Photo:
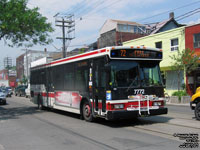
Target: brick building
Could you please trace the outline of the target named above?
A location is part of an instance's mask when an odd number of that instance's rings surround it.
[[[98,39],[98,48],[100,48],[108,46],[117,46],[122,45],[123,42],[141,37],[148,35],[148,31],[146,30],[146,26],[135,22],[125,21],[117,20],[113,20],[111,19],[106,21],[100,30],[100,36]]]
[[[196,25],[187,26],[185,29],[185,48],[189,48],[189,49],[194,51],[196,56],[198,56],[200,60],[200,24],[194,24]],[[200,64],[198,68],[189,75],[187,76],[187,80],[185,81],[189,84],[186,85],[190,86],[186,89],[188,89],[188,93],[190,93],[191,94],[195,92],[196,88],[200,86]],[[199,64],[200,63],[200,62],[199,60]]]
[[[24,54],[20,55],[20,56],[16,58],[16,63],[17,77],[18,80],[23,78],[24,72],[24,55],[26,54]]]

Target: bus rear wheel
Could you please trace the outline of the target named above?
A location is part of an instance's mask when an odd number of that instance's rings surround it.
[[[200,102],[196,105],[195,110],[195,116],[197,120],[200,120]]]
[[[89,122],[92,122],[94,118],[93,118],[91,106],[90,106],[89,102],[85,101],[87,102],[84,102],[82,109],[82,114],[84,119]]]

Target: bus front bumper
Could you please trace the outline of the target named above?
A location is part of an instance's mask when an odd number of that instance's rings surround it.
[[[107,114],[107,119],[109,120],[124,119],[128,119],[140,117],[138,109],[137,111],[135,111],[119,110],[117,111],[108,111]],[[168,113],[168,108],[160,108],[158,109],[153,109],[149,110],[150,114],[148,115],[147,111],[143,111],[141,112],[141,116],[152,116],[166,114]]]

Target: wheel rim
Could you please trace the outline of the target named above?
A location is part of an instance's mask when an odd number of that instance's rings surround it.
[[[87,103],[84,108],[84,116],[88,118],[89,118],[91,114],[91,110],[89,105]]]

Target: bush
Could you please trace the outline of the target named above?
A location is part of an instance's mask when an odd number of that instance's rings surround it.
[[[182,96],[187,96],[188,95],[186,91],[176,91],[172,93],[172,96],[178,96],[179,101],[180,101]]]

